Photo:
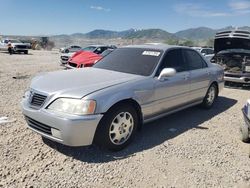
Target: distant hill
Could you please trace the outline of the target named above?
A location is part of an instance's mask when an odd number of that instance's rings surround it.
[[[151,39],[164,40],[172,38],[178,38],[175,35],[163,30],[159,29],[147,29],[145,30],[139,30],[129,34],[130,35],[125,36],[125,38],[132,39],[136,38],[134,39],[146,38]]]
[[[176,32],[177,33],[170,33],[164,30],[160,29],[145,29],[139,30],[135,29],[131,29],[123,31],[115,31],[98,29],[84,34],[85,33],[76,33],[69,35],[63,35],[65,34],[52,36],[52,38],[67,38],[68,40],[71,38],[76,38],[97,39],[111,39],[115,38],[132,39],[145,39],[143,38],[152,39],[163,40],[172,39],[176,39],[197,40],[206,40],[214,37],[215,33],[219,31],[231,29],[235,29],[235,27],[229,26],[224,28],[218,29],[214,29],[206,27],[204,27],[192,28]],[[250,31],[250,27],[248,26],[242,26],[244,27],[239,27],[239,29],[248,30]]]
[[[191,28],[186,30],[184,30],[174,33],[177,37],[192,40],[205,40],[211,38],[213,38],[216,33],[216,32],[220,31],[227,30],[235,29],[235,27],[229,26],[224,28],[218,29],[213,29],[206,27]],[[248,26],[242,26],[244,27],[240,27],[237,29],[248,30],[250,31],[250,27]]]
[[[193,28],[181,31],[175,33],[176,36],[182,38],[194,40],[206,39],[211,38],[214,36],[217,31],[213,29],[205,27],[199,27],[197,28]]]
[[[103,30],[99,29],[97,30],[95,30],[88,33],[84,34],[84,37],[92,39],[95,38],[93,39],[100,38],[122,38],[130,35],[136,32],[136,30],[135,29],[131,29],[123,31],[118,32],[118,31]]]
[[[160,42],[177,45],[186,45],[190,46],[194,45],[201,46],[207,46],[205,45],[213,46],[213,37],[215,36],[216,32],[224,30],[235,29],[235,27],[229,26],[224,28],[218,29],[214,29],[206,27],[191,28],[174,33],[170,33],[164,30],[160,29],[130,29],[122,31],[115,31],[98,29],[87,33],[76,33],[69,35],[61,34],[63,35],[58,35],[50,36],[51,40],[55,42],[57,46],[61,47],[67,45],[76,44],[85,46],[89,44],[95,43],[104,44],[108,43],[120,45],[135,44],[140,44],[148,42]],[[250,32],[250,27],[248,26],[238,27],[238,29],[249,30]]]

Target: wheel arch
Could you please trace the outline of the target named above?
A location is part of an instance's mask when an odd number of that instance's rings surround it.
[[[104,116],[106,112],[107,114],[111,109],[115,107],[115,106],[122,105],[127,104],[125,105],[130,105],[136,110],[138,117],[139,122],[138,125],[138,129],[140,129],[142,125],[143,121],[143,117],[141,107],[139,103],[135,100],[132,98],[126,98],[128,99],[124,99],[116,102],[109,107],[105,113],[104,111]]]
[[[217,90],[216,95],[216,97],[218,97],[219,91],[219,85],[217,81],[213,81],[213,83],[212,81],[209,87],[212,87],[210,86],[214,84],[215,85]]]

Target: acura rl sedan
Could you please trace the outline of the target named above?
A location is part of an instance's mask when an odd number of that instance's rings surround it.
[[[46,138],[70,146],[83,146],[90,145],[94,143],[102,147],[112,150],[121,150],[130,143],[138,129],[145,123],[151,121],[180,110],[196,105],[200,105],[206,108],[211,108],[224,84],[224,76],[223,69],[219,66],[206,61],[200,53],[190,48],[157,44],[158,45],[138,45],[123,47],[116,50],[102,59],[91,68],[52,72],[37,76],[33,79],[29,89],[25,93],[24,97],[21,103],[23,112],[29,128]]]

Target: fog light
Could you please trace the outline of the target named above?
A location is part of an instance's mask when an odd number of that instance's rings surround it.
[[[57,138],[61,139],[62,137],[61,136],[61,132],[59,130],[52,128],[51,129],[52,135]]]

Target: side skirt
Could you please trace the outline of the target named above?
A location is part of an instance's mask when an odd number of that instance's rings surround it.
[[[188,104],[184,106],[179,107],[172,109],[170,109],[170,110],[155,116],[144,120],[143,123],[148,123],[153,121],[164,117],[171,114],[185,109],[190,107],[195,106],[202,103],[202,100],[198,100],[200,101],[193,102]]]

